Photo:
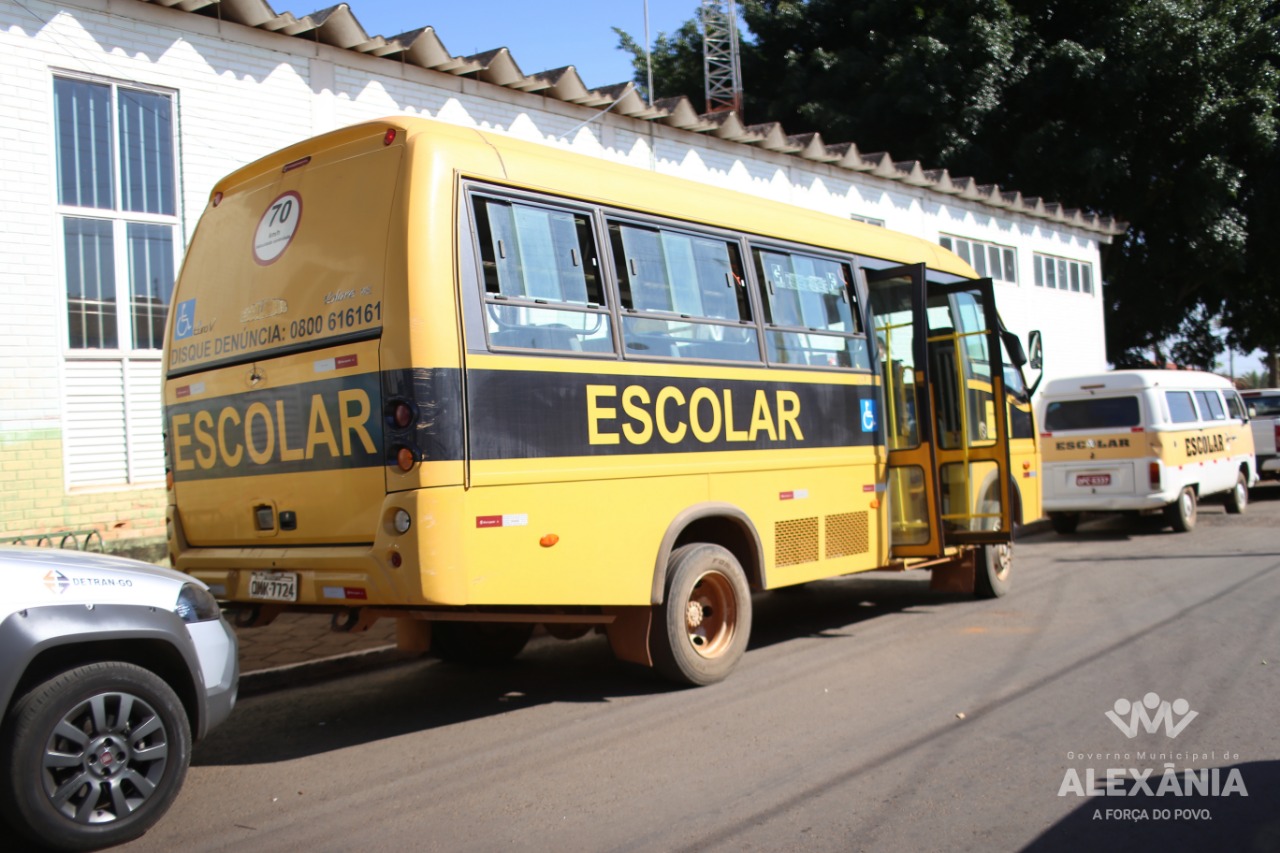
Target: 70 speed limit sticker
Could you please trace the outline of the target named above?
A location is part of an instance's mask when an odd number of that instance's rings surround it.
[[[254,236],[254,256],[259,265],[268,265],[277,260],[288,247],[296,232],[302,215],[302,200],[298,192],[290,191],[281,195],[272,202],[262,216]]]

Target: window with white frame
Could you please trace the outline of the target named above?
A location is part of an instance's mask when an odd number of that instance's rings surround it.
[[[152,481],[163,478],[163,452],[160,434],[159,360],[180,245],[174,96],[169,92],[124,83],[55,75],[53,87],[57,201],[66,297],[67,339],[65,450],[69,485],[113,485]]]
[[[886,225],[885,220],[857,214],[850,214],[850,219],[858,222],[883,228]]]
[[[1093,294],[1093,278],[1091,265],[1083,262],[1037,253],[1033,255],[1035,286]]]
[[[948,235],[941,235],[939,242],[943,247],[955,253],[972,266],[980,276],[989,277],[996,281],[1017,285],[1016,254],[1014,248],[1005,246]]]

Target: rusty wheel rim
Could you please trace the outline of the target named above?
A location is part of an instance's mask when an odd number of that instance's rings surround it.
[[[712,571],[704,574],[694,583],[684,609],[686,634],[690,646],[696,654],[707,659],[714,659],[722,656],[731,646],[736,629],[738,612],[734,590],[729,578],[718,572]]]

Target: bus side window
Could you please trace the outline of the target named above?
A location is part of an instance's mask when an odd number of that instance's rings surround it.
[[[626,355],[643,357],[656,356],[742,362],[760,362],[758,332],[754,324],[738,246],[721,238],[610,220],[609,228],[621,298],[623,342]]]
[[[752,248],[755,269],[763,290],[768,358],[771,363],[850,368],[870,370],[870,358],[855,299],[850,266],[844,262],[770,248]]]
[[[613,352],[612,338],[590,218],[582,212],[478,196],[473,200],[482,271],[487,331],[492,347],[578,352]]]

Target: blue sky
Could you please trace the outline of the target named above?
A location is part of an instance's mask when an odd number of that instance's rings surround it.
[[[348,0],[348,6],[370,35],[390,36],[425,26],[432,26],[448,50],[455,55],[470,55],[498,47],[507,47],[524,73],[529,74],[573,64],[586,85],[591,89],[631,80],[633,76],[629,55],[617,49],[618,39],[610,27],[619,27],[640,41],[644,40],[645,0],[455,0],[451,2],[417,2],[402,0]],[[647,0],[651,42],[659,32],[673,33],[685,21],[697,15],[700,0]],[[300,16],[311,10],[303,6],[290,6],[279,0],[271,5],[279,12],[287,9]]]

